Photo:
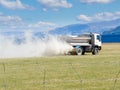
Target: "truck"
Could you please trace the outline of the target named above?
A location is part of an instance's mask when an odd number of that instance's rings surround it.
[[[101,36],[100,34],[96,33],[84,33],[84,34],[76,36],[68,36],[65,38],[64,38],[66,42],[70,44],[73,48],[73,50],[68,52],[70,53],[68,54],[82,55],[83,55],[87,52],[91,52],[93,55],[97,55],[102,48],[101,45],[102,45]]]

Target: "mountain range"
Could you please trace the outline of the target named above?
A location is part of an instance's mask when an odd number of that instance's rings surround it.
[[[119,26],[114,29],[108,31],[104,31],[103,34],[106,35],[120,35],[120,26]]]
[[[59,35],[79,35],[83,33],[89,33],[91,32],[96,33],[100,33],[102,36],[102,42],[120,42],[120,19],[116,19],[118,20],[107,21],[94,23],[82,24],[74,24],[68,25],[54,29],[55,30],[49,30],[51,31],[47,32],[47,34]],[[14,31],[16,32],[3,32],[2,34],[6,36],[12,36],[10,35],[17,37],[16,40],[17,41],[19,42],[20,40],[24,40],[24,37],[21,36],[24,36],[24,32],[18,32]],[[44,37],[46,34],[45,32],[35,32],[34,35],[38,37]]]
[[[59,34],[64,35],[68,34],[73,35],[78,35],[82,33],[89,33],[90,32],[104,34],[120,34],[120,19],[115,19],[117,20],[107,21],[100,22],[94,23],[80,24],[73,24],[57,28],[49,32],[52,34]]]

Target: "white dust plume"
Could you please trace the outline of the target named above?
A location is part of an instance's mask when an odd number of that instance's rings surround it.
[[[72,47],[67,43],[56,36],[50,35],[45,35],[45,36],[41,38],[39,36],[39,38],[30,33],[27,33],[22,36],[21,37],[19,41],[18,37],[14,36],[8,36],[0,35],[0,58],[11,58],[26,57],[34,57],[49,56],[62,55],[72,49]]]

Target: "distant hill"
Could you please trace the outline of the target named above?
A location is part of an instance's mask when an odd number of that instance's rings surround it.
[[[101,34],[106,31],[112,30],[112,29],[117,27],[120,26],[120,19],[116,19],[118,20],[107,21],[95,23],[81,24],[73,24],[62,27],[57,28],[54,30],[50,31],[50,33],[55,34],[60,34],[64,35],[69,34],[74,35],[78,35],[82,33],[87,33],[92,32],[97,33],[101,33]]]
[[[79,35],[83,33],[90,33],[88,32],[98,33],[102,34],[102,42],[120,42],[120,19],[118,19],[116,20],[108,21],[96,23],[80,24],[73,24],[62,27],[57,28],[48,32],[47,33],[47,34],[44,32],[34,32],[33,35],[41,38],[42,37],[43,39],[45,35],[50,34],[48,33],[55,35],[55,34],[58,35]],[[17,37],[15,41],[19,44],[23,39],[24,42],[24,37],[25,33],[23,32],[14,31],[12,32],[6,32],[0,33],[1,34],[7,36],[13,36]]]
[[[57,28],[49,33],[56,34],[60,34],[64,35],[68,34],[75,35],[79,33],[83,33],[81,32],[89,27],[87,24],[71,24],[73,25],[68,25],[63,27]]]
[[[103,34],[106,35],[120,35],[120,26],[119,26],[114,29],[108,31],[104,31]]]

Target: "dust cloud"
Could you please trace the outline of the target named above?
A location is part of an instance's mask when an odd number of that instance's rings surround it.
[[[45,35],[42,37],[36,37],[36,36],[32,34],[34,33],[29,33],[27,32],[20,36],[14,36],[10,35],[9,37],[9,35],[7,36],[0,34],[0,58],[15,58],[32,57],[39,57],[50,56],[63,55],[68,52],[68,51],[72,49],[72,47],[67,43],[63,40],[58,37],[59,36],[51,35]]]

